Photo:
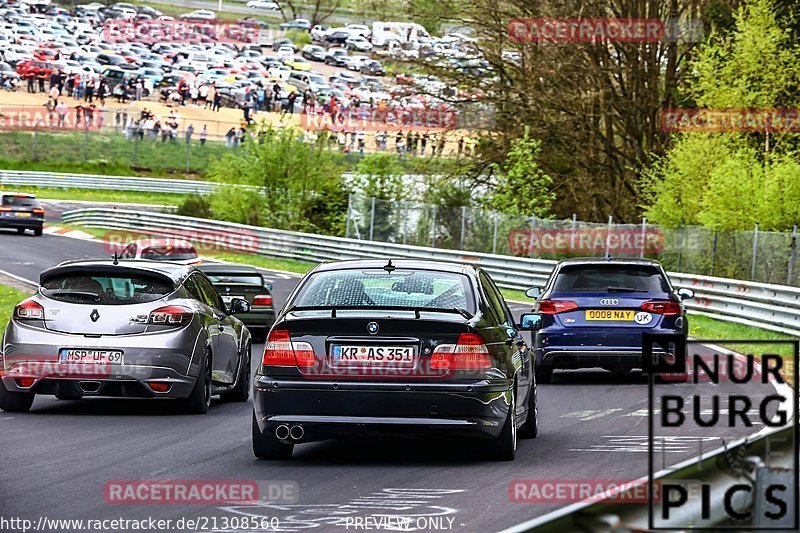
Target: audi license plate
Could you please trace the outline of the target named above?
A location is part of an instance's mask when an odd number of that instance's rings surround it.
[[[634,321],[635,312],[631,310],[585,310],[585,320],[590,321]]]
[[[346,364],[353,363],[405,365],[411,366],[414,362],[414,348],[411,346],[372,346],[350,345],[334,345],[332,348],[331,359],[334,364]]]
[[[80,349],[62,348],[59,353],[60,362],[67,363],[113,364],[123,365],[123,352],[119,350],[85,349]]]

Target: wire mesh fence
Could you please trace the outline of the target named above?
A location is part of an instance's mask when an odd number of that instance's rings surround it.
[[[558,220],[522,216],[463,206],[445,206],[402,201],[388,201],[352,194],[349,203],[345,237],[365,240],[546,259],[594,256],[657,259],[670,271],[800,286],[800,267],[797,263],[797,229],[790,232],[764,232],[755,227],[749,231],[719,231],[697,226],[664,227],[648,223],[644,218],[640,224],[616,224],[610,216],[607,223],[582,222],[576,219]]]

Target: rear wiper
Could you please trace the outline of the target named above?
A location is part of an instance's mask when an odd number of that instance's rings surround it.
[[[69,290],[61,290],[50,293],[53,296],[70,296],[81,297],[91,299],[94,301],[100,301],[102,297],[99,294],[85,291]]]
[[[636,289],[627,287],[622,287],[610,286],[606,288],[610,292],[649,292],[645,290]]]

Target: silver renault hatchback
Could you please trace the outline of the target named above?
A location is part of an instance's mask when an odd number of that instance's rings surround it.
[[[218,394],[225,400],[246,401],[249,396],[251,336],[246,327],[233,314],[249,311],[246,300],[235,299],[226,305],[203,273],[188,265],[150,261],[84,260],[66,262],[42,272],[37,293],[16,306],[5,332],[0,360],[0,410],[20,412],[29,410],[36,394],[53,395],[61,399],[79,399],[85,396],[168,398],[178,399],[188,413],[206,413],[212,396]]]

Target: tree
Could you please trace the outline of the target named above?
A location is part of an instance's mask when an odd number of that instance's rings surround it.
[[[212,200],[212,209],[216,217],[228,220],[253,220],[268,227],[337,235],[343,234],[347,195],[341,175],[343,170],[333,154],[320,143],[308,143],[299,131],[291,129],[276,130],[261,127],[255,136],[240,149],[227,154],[213,164],[210,173],[212,179],[225,184],[215,194]],[[262,195],[250,189],[235,188],[235,184],[261,188],[265,191]]]
[[[285,0],[285,2],[279,2],[279,8],[284,20],[288,20],[287,15],[280,3],[285,3],[292,20],[308,13],[309,7],[311,11],[308,17],[312,25],[322,24],[334,13],[342,6],[342,0],[312,0],[308,3],[295,0]]]
[[[511,147],[504,161],[494,165],[497,172],[497,181],[486,203],[496,210],[508,213],[544,218],[552,215],[552,205],[556,196],[553,190],[553,179],[542,170],[539,163],[542,142],[531,138],[527,127],[522,137],[511,142]]]

